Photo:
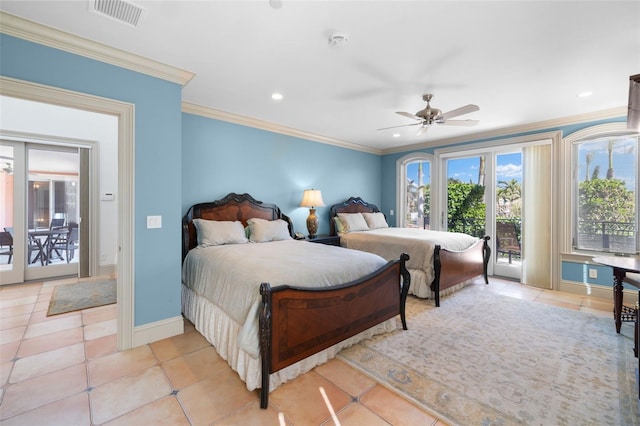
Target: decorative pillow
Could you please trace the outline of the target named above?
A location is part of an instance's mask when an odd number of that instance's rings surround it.
[[[388,228],[389,226],[383,213],[379,212],[374,213],[363,213],[364,218],[369,228],[369,229]]]
[[[247,221],[249,227],[250,237],[250,241],[259,243],[264,242],[292,239],[288,228],[288,224],[286,221],[279,219],[273,221],[257,218],[252,218]]]
[[[343,232],[347,233],[357,231],[365,231],[369,230],[367,223],[361,213],[338,213],[338,216],[342,222],[343,228]]]
[[[342,220],[337,216],[333,217],[336,233],[345,233],[344,228]]]
[[[204,247],[228,244],[240,244],[248,242],[241,222],[237,221],[219,221],[200,219],[194,219],[193,222],[197,233],[198,247]]]

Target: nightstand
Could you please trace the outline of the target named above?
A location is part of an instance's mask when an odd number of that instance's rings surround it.
[[[324,244],[329,245],[340,246],[340,237],[338,236],[323,235],[319,235],[312,239],[308,237],[305,238],[305,241]]]

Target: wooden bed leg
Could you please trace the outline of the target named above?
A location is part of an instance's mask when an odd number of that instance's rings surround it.
[[[491,256],[491,250],[489,245],[488,242],[490,240],[490,236],[486,236],[482,238],[484,239],[483,247],[483,272],[484,276],[485,284],[489,285],[488,274],[488,264],[490,260]]]
[[[265,410],[268,406],[269,388],[270,377],[272,333],[271,314],[271,289],[269,283],[262,283],[260,287],[260,293],[262,297],[262,305],[259,320],[260,347],[261,357],[261,380],[260,403],[260,408]]]
[[[435,306],[438,307],[440,306],[440,286],[441,262],[440,255],[441,245],[435,245],[434,250],[434,279],[431,286],[432,291],[435,293]]]
[[[409,271],[406,267],[406,262],[411,258],[407,253],[403,253],[400,257],[400,273],[402,277],[402,281],[400,303],[400,314],[402,325],[404,330],[407,330],[406,316],[405,311],[406,301],[410,285],[411,280]]]

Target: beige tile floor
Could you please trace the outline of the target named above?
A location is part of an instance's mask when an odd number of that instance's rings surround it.
[[[184,334],[122,352],[116,351],[116,305],[110,305],[49,317],[46,313],[54,286],[67,282],[30,283],[0,287],[0,422],[3,426],[22,425],[272,425],[446,425],[443,421],[426,412],[336,358],[270,393],[270,404],[267,410],[260,410],[258,392],[250,392],[204,338],[186,320]],[[610,301],[530,288],[513,282],[494,278],[486,289],[511,296],[610,316],[613,308]]]

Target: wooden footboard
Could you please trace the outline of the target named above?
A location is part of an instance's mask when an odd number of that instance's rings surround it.
[[[431,285],[431,289],[435,294],[435,303],[438,308],[440,305],[440,292],[482,274],[487,285],[488,283],[488,274],[487,272],[488,264],[491,254],[491,250],[488,244],[490,237],[486,236],[473,246],[464,251],[451,251],[443,248],[439,245],[436,245],[434,251],[434,279]]]
[[[268,407],[269,375],[292,364],[368,329],[399,314],[404,328],[406,330],[405,304],[410,284],[410,276],[405,264],[409,256],[403,253],[400,259],[388,263],[385,267],[370,275],[353,282],[336,287],[311,289],[285,285],[272,288],[266,283],[261,284],[262,306],[260,316],[260,337],[262,368],[261,408]]]

